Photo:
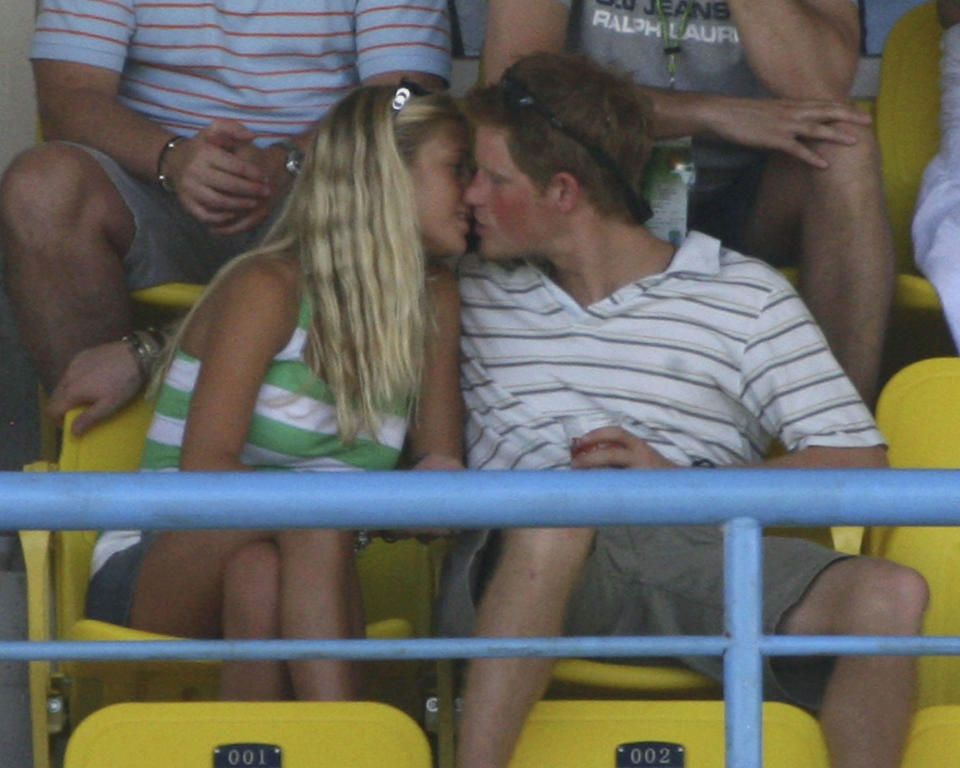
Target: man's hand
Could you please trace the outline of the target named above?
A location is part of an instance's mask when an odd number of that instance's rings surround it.
[[[813,150],[808,142],[827,142],[849,146],[858,142],[855,133],[845,129],[845,125],[870,126],[871,116],[851,105],[840,102],[737,98],[717,96],[705,96],[702,108],[704,112],[702,117],[709,133],[731,142],[746,146],[785,152],[817,168],[827,168],[828,162]]]
[[[117,341],[83,350],[72,359],[65,373],[51,395],[46,408],[47,415],[58,423],[62,423],[64,416],[70,409],[84,405],[90,405],[73,423],[73,433],[79,436],[96,423],[109,417],[132,399],[141,389],[143,382],[137,363],[129,344],[123,341]]]
[[[163,168],[173,181],[175,192],[184,208],[213,231],[219,234],[231,234],[253,226],[265,217],[265,212],[253,213],[264,207],[264,202],[273,198],[275,194],[265,162],[255,162],[251,155],[258,157],[262,151],[252,145],[255,134],[233,120],[216,120],[194,136],[181,142],[166,155]]]
[[[677,466],[665,458],[649,445],[646,441],[619,427],[611,426],[592,430],[576,440],[572,447],[573,453],[571,468],[578,469],[616,468],[655,469],[673,468]]]
[[[287,193],[293,182],[293,177],[285,168],[286,150],[276,145],[260,147],[250,142],[237,147],[234,153],[240,159],[259,168],[267,186],[269,193],[260,199],[255,207],[239,213],[235,219],[210,228],[214,233],[223,236],[250,230],[262,223],[271,213]]]

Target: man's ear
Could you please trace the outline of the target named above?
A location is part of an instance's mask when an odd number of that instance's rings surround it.
[[[578,179],[569,172],[562,171],[555,174],[548,185],[546,195],[550,201],[554,203],[561,212],[569,213],[582,201],[583,191]]]

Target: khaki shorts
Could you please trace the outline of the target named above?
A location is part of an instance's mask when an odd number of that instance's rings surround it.
[[[75,145],[89,153],[101,166],[121,196],[134,217],[136,228],[134,239],[124,261],[129,290],[136,290],[170,282],[207,283],[224,263],[239,254],[257,245],[266,233],[279,211],[275,210],[271,216],[254,230],[224,237],[212,234],[197,220],[180,206],[175,196],[164,191],[156,184],[146,182],[131,175],[109,156],[87,146]]]
[[[723,540],[721,529],[711,526],[623,526],[598,529],[595,544],[570,601],[565,633],[572,636],[679,635],[720,635],[724,633]],[[763,633],[775,634],[786,612],[802,598],[819,572],[846,555],[802,539],[768,536],[763,539],[763,576],[764,582]],[[440,608],[440,629],[445,634],[461,636],[472,633],[474,606],[482,586],[478,583],[483,557],[483,532],[469,532],[455,546],[446,569]],[[786,701],[817,710],[832,666],[832,658],[803,659],[764,657],[764,698]],[[678,658],[681,663],[721,681],[723,670],[721,657],[695,656]],[[628,663],[663,663],[663,659],[619,659]]]

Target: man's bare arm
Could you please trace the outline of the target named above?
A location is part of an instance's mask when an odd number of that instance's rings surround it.
[[[855,140],[843,124],[867,125],[870,121],[868,116],[852,107],[830,99],[806,100],[741,99],[706,93],[680,92],[637,86],[652,100],[654,120],[651,131],[656,139],[687,135],[712,135],[740,145],[787,152],[816,167],[824,167],[827,163],[814,152],[806,142],[819,140],[851,145]],[[506,67],[521,56],[538,51],[558,51],[563,49],[570,10],[558,0],[529,0],[523,4],[512,0],[490,0],[488,7],[488,27],[483,52],[482,77],[485,82],[495,81]],[[853,8],[849,0],[815,0],[819,2],[842,2]],[[856,66],[855,52],[851,62]]]
[[[756,76],[774,95],[782,98],[844,100],[848,98],[859,59],[860,30],[857,6],[849,0],[730,0],[729,5],[751,68]]]
[[[823,469],[860,468],[885,468],[889,466],[885,447],[880,446],[857,448],[838,448],[814,446],[764,461],[761,466],[776,468],[819,468]]]
[[[496,82],[504,71],[517,59],[528,54],[538,52],[560,52],[564,45],[570,10],[558,0],[489,0],[487,10],[487,23],[486,36],[481,55],[481,82],[486,83]]]
[[[856,142],[856,136],[849,130],[849,125],[866,126],[871,122],[870,116],[851,105],[837,101],[743,98],[706,93],[673,91],[645,88],[653,105],[653,121],[652,132],[655,138],[689,135],[712,135],[742,146],[784,152],[816,167],[825,167],[828,163],[810,147],[810,142],[822,141],[849,145]]]
[[[40,60],[33,62],[42,125],[46,139],[73,141],[99,150],[112,157],[131,173],[147,181],[156,181],[161,148],[173,135],[162,126],[139,115],[119,102],[116,95],[120,76],[111,70],[70,62]],[[254,209],[271,192],[260,167],[205,139],[202,132],[166,152],[164,170],[171,174],[180,201],[188,211],[209,226],[215,227],[240,213]]]
[[[157,123],[140,116],[116,100],[120,74],[109,69],[69,62],[36,59],[33,64],[40,120],[45,139],[72,141],[100,150],[114,158],[134,175],[147,180],[155,179],[157,154],[170,137],[170,133]]]

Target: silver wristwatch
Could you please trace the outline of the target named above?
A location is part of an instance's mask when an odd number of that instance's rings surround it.
[[[302,149],[291,140],[285,139],[277,143],[286,151],[284,164],[285,168],[291,175],[295,177],[299,175],[302,169],[305,155]]]

